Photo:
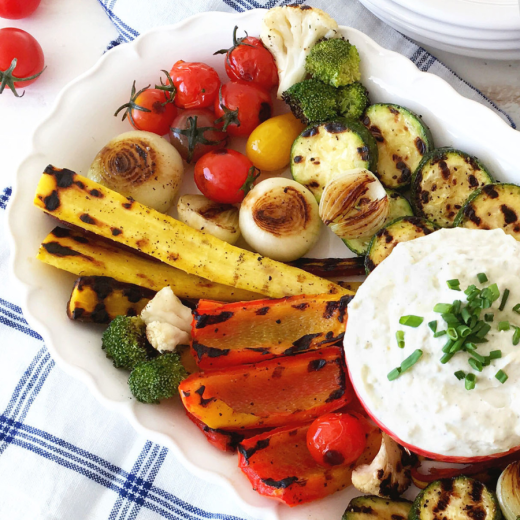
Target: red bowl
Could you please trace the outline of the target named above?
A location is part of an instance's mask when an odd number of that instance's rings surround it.
[[[468,457],[463,457],[449,456],[437,453],[430,452],[408,443],[402,440],[380,421],[370,410],[366,405],[360,396],[354,384],[353,384],[348,363],[346,363],[351,383],[358,399],[365,411],[378,426],[383,431],[400,445],[405,447],[412,452],[418,455],[442,462],[466,464],[473,463],[485,462],[511,454],[520,450],[520,446],[515,447],[507,451],[484,456]]]

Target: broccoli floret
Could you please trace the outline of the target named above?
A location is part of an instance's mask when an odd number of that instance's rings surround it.
[[[306,59],[306,71],[316,78],[335,87],[345,86],[361,79],[360,68],[360,58],[356,47],[343,39],[331,39],[318,42],[311,50]]]
[[[367,89],[360,82],[356,82],[345,87],[341,87],[337,90],[338,98],[338,110],[340,115],[348,118],[355,119],[360,119],[369,103],[369,98]]]
[[[184,378],[187,377],[187,373],[182,364],[179,355],[175,352],[168,352],[151,360],[138,364],[131,373],[129,377],[128,382],[131,392],[138,401],[145,403],[158,403],[163,399],[167,399],[172,397],[177,393],[179,385]]]
[[[337,93],[336,89],[316,79],[309,79],[296,84],[291,87],[282,94],[282,98],[289,106],[294,115],[306,124],[322,122],[334,119],[337,114]]]
[[[106,356],[113,360],[114,367],[133,370],[136,365],[141,362],[146,361],[157,355],[157,351],[150,346],[146,338],[146,325],[140,317],[117,316],[109,325],[102,337],[102,347],[106,352]]]

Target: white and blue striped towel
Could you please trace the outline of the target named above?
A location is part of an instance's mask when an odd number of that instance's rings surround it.
[[[0,335],[1,339],[0,362],[0,518],[4,520],[80,520],[87,519],[132,520],[184,519],[197,520],[238,520],[247,518],[227,493],[190,475],[165,447],[153,443],[135,433],[122,417],[106,410],[91,397],[85,387],[56,368],[39,334],[29,328],[20,308],[16,289],[8,275],[8,251],[4,240],[0,246]],[[112,46],[132,40],[144,31],[158,25],[174,23],[197,12],[215,10],[231,12],[290,3],[296,0],[98,0],[121,34]],[[511,119],[478,91],[458,77],[423,49],[377,20],[355,0],[312,0],[312,4],[329,12],[339,23],[361,29],[384,46],[406,55],[422,70],[438,74],[462,94],[494,108],[513,126]],[[5,212],[11,193],[11,187],[0,186],[0,226],[4,224]]]

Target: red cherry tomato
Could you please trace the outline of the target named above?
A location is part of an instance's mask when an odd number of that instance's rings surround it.
[[[21,19],[26,17],[32,14],[36,10],[39,5],[41,0],[0,0],[0,17],[10,19]]]
[[[366,446],[366,431],[362,421],[353,415],[346,413],[330,413],[317,418],[311,425],[307,433],[307,446],[313,458],[321,465],[327,467],[349,464],[353,462],[359,458],[363,452]]]
[[[247,136],[261,123],[271,117],[272,111],[272,102],[270,94],[260,87],[254,84],[241,82],[232,82],[222,85],[219,96],[215,101],[215,113],[220,120],[224,122],[224,130],[228,132],[231,136]]]
[[[36,39],[26,32],[20,29],[12,28],[5,28],[0,30],[0,95],[6,86],[11,89],[16,96],[21,97],[16,93],[16,88],[28,86],[35,81],[43,71],[44,67],[44,57],[42,49]]]
[[[181,108],[202,108],[211,106],[217,97],[220,84],[220,80],[216,71],[211,67],[203,63],[193,62],[189,63],[181,60],[174,64],[170,72],[173,83],[176,89],[175,104]]]
[[[117,116],[121,110],[126,109],[122,119],[128,118],[131,125],[134,129],[155,133],[162,136],[168,133],[172,122],[177,114],[177,109],[170,99],[170,95],[161,90],[146,88],[136,92],[134,80],[131,92],[130,101],[119,108],[114,115]]]
[[[170,132],[170,142],[187,162],[196,161],[205,154],[213,150],[226,147],[227,137],[226,133],[217,129],[219,125],[215,124],[216,115],[208,109],[188,109],[180,113],[174,120],[171,125]]]
[[[233,33],[233,46],[229,49],[224,49],[216,52],[215,54],[226,54],[225,67],[228,77],[232,80],[250,82],[255,83],[268,91],[278,83],[278,71],[273,56],[264,46],[259,38],[246,36],[237,39],[236,35],[238,26],[235,26]]]
[[[259,173],[250,160],[244,155],[232,149],[221,149],[206,154],[195,164],[194,178],[198,188],[208,199],[221,203],[232,204],[241,202],[252,187]]]

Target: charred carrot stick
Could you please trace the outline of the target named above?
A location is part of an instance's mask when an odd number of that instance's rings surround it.
[[[289,263],[289,265],[299,268],[309,273],[325,278],[345,277],[366,274],[365,270],[363,257],[355,257],[353,258],[329,258],[325,259],[307,258],[301,258],[295,261]]]
[[[186,410],[211,428],[236,430],[266,427],[274,427],[290,424],[299,424],[312,420],[320,415],[340,408],[352,400],[354,394],[345,370],[343,355],[343,350],[337,346],[249,365],[242,365],[221,370],[193,374],[183,381],[179,387],[179,392]]]
[[[306,446],[306,436],[309,425],[299,427],[289,426],[276,429],[242,441],[239,446],[239,466],[248,478],[256,491],[265,496],[277,499],[291,506],[319,499],[351,485],[351,475],[355,466],[371,462],[379,450],[381,443],[381,434],[379,429],[371,426],[367,434],[367,446],[360,458],[350,465],[326,468],[318,464],[312,457]]]
[[[230,304],[218,304],[212,301],[201,300],[194,313],[191,348],[199,366],[202,370],[223,368],[243,364],[260,362],[277,357],[331,346],[342,340],[345,330],[347,318],[347,306],[352,297],[325,294],[321,295],[303,295],[273,300],[260,300]]]

